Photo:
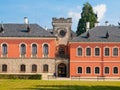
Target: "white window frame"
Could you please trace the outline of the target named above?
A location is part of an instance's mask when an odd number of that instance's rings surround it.
[[[111,52],[110,47],[106,46],[104,48],[104,57],[109,57],[111,56]],[[109,55],[107,56],[105,54],[105,48],[109,48]]]
[[[104,74],[106,75],[110,75],[110,67],[108,66],[104,66]],[[108,67],[109,69],[109,73],[105,73],[105,67]]]
[[[118,57],[119,55],[119,47],[116,46],[112,48],[112,56],[114,57]],[[114,48],[117,48],[118,50],[118,56],[114,56]]]
[[[92,56],[92,48],[89,46],[88,45],[85,49],[85,56],[87,57],[91,57]],[[91,49],[91,55],[89,56],[88,56],[86,51],[88,47],[89,48]]]
[[[97,46],[94,48],[94,56],[96,57],[100,57],[101,55],[101,48]],[[95,49],[98,48],[99,48],[100,52],[99,51],[99,56],[96,56],[95,53]]]
[[[79,45],[76,49],[76,56],[81,57],[83,56],[83,48],[80,46]],[[82,50],[82,55],[78,55],[78,48],[81,48]]]
[[[96,75],[100,75],[100,68],[101,70],[100,66],[98,66],[94,67],[94,74]],[[99,68],[99,73],[95,73],[95,69],[96,67],[100,67]]]

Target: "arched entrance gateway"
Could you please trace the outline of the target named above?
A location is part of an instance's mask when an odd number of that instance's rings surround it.
[[[61,62],[58,66],[58,72],[57,70],[58,76],[59,77],[66,77],[67,75],[67,68],[66,64],[62,63]]]

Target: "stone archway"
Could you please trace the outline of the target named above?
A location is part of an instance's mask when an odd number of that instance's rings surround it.
[[[60,63],[57,68],[58,68],[57,73],[58,73],[58,77],[66,77],[67,75],[67,68],[66,64],[62,63]]]

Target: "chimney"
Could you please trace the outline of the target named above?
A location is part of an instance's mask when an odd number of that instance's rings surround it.
[[[109,26],[109,22],[107,21],[105,21],[105,26]]]
[[[29,24],[29,22],[27,17],[24,17],[24,24]]]
[[[4,31],[4,27],[3,22],[1,22],[0,33]]]
[[[94,28],[95,27],[99,26],[99,22],[97,22],[94,24]]]
[[[90,28],[90,22],[87,22],[86,25],[86,30],[87,32]]]

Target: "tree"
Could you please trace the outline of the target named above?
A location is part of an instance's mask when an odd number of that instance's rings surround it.
[[[87,2],[88,3],[85,3],[83,8],[82,9],[81,18],[79,20],[76,33],[78,34],[76,35],[79,35],[85,32],[86,32],[86,23],[89,22],[90,22],[90,29],[94,27],[94,25],[97,21],[97,14],[94,13],[93,10],[92,6]]]

